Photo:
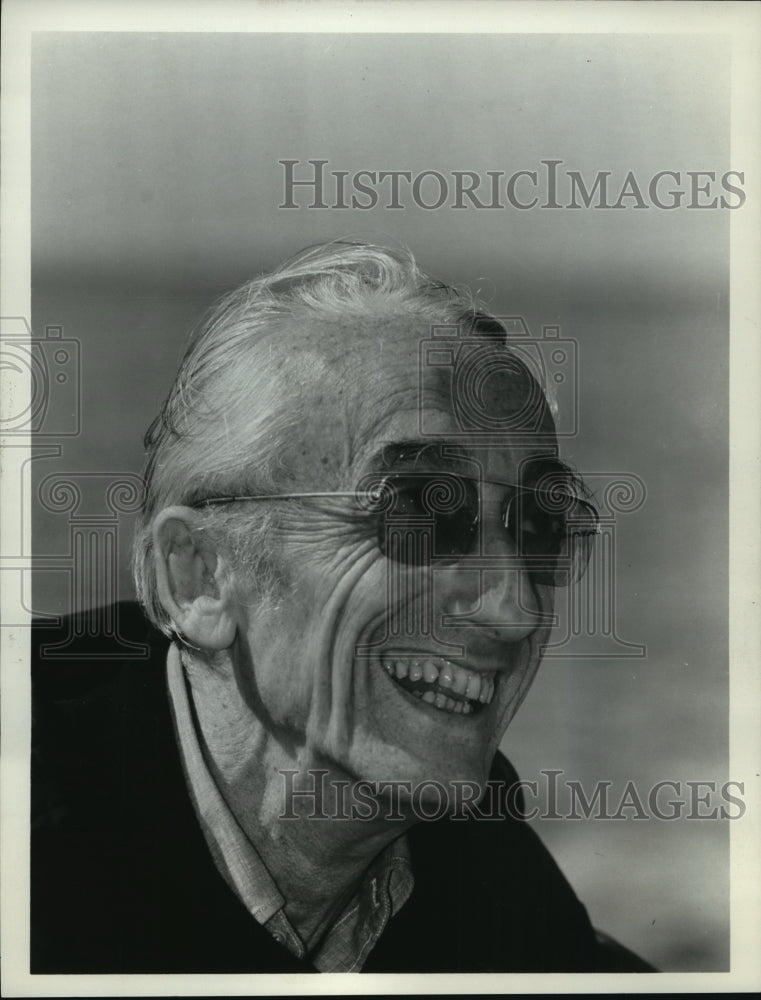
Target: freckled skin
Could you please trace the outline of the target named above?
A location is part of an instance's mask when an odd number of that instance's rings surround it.
[[[276,823],[282,807],[280,768],[327,767],[336,779],[486,781],[491,760],[538,667],[552,606],[552,589],[532,586],[521,568],[473,574],[452,565],[434,572],[433,612],[436,624],[444,614],[461,616],[456,626],[435,625],[438,639],[464,647],[463,663],[477,669],[499,671],[496,697],[484,711],[472,717],[444,713],[413,699],[389,678],[376,657],[356,656],[357,646],[384,638],[389,616],[387,581],[389,564],[377,548],[375,524],[352,515],[345,501],[337,499],[286,505],[274,539],[285,586],[274,602],[261,606],[248,599],[247,581],[238,580],[237,636],[227,655],[229,669],[214,680],[194,673],[199,717],[227,801],[270,865],[276,866],[284,851],[300,858],[301,902],[292,902],[290,912],[308,935],[324,924],[332,909],[317,869],[333,868],[337,885],[351,881],[400,827],[336,824],[331,832],[311,831],[307,851],[295,824]],[[302,385],[308,418],[293,429],[292,445],[280,458],[295,490],[351,490],[380,445],[420,437],[420,405],[426,406],[426,427],[445,434],[458,431],[445,378],[440,371],[425,371],[422,405],[418,377],[418,344],[428,333],[426,324],[406,321],[312,330],[310,356],[304,360],[303,343],[293,336],[305,368],[313,367],[319,379]],[[464,445],[471,459],[482,466],[486,480],[514,483],[521,460],[548,450],[547,443],[512,444],[508,440],[477,449]],[[502,489],[487,485],[482,500],[484,553],[511,556],[510,544],[499,522]],[[484,399],[493,414],[510,414],[523,406],[526,386],[498,371],[488,384]],[[421,634],[403,641],[426,655],[431,641]],[[406,597],[413,610],[424,595],[414,585]],[[281,890],[289,876],[280,871]]]

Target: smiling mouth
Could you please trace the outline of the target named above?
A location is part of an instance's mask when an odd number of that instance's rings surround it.
[[[495,690],[496,671],[472,671],[442,657],[398,653],[385,655],[381,659],[382,665],[392,680],[414,697],[444,712],[466,716],[479,713],[492,701]]]

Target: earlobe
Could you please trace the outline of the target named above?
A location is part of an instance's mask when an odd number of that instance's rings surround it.
[[[191,644],[207,650],[219,651],[232,645],[237,629],[234,608],[232,581],[224,560],[209,542],[206,534],[194,530],[198,516],[193,509],[179,506],[162,509],[154,522],[153,533],[158,595],[164,608],[180,634]]]

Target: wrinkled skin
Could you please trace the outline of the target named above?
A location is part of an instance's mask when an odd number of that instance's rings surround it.
[[[475,670],[498,670],[497,694],[488,709],[471,718],[446,713],[413,699],[388,677],[374,657],[355,657],[355,646],[383,638],[389,613],[386,585],[389,562],[378,552],[373,528],[341,517],[346,503],[338,501],[295,504],[285,509],[276,539],[286,586],[274,609],[241,606],[237,655],[250,709],[276,727],[282,740],[298,753],[301,765],[327,763],[350,776],[373,779],[439,780],[468,779],[483,782],[505,729],[532,681],[547,634],[546,616],[551,612],[551,591],[544,587],[532,588],[522,567],[476,573],[451,564],[434,572],[434,622],[444,614],[469,615],[468,626],[435,626],[438,638],[464,648],[462,662]],[[353,488],[363,472],[373,469],[373,457],[384,443],[421,439],[417,342],[427,331],[383,324],[381,352],[375,329],[322,332],[324,362],[309,424],[298,429],[292,453],[283,457],[285,467],[294,469],[295,490]],[[463,453],[481,464],[485,481],[515,482],[519,463],[538,449],[506,440],[477,449],[460,442]],[[426,369],[426,427],[442,434],[459,430],[440,372]],[[499,521],[499,504],[507,491],[487,484],[483,497],[483,551],[493,556],[514,554]],[[508,377],[497,372],[490,381],[489,411],[498,415],[522,408],[525,392]],[[334,374],[348,336],[362,346],[346,373]],[[431,652],[431,642],[423,637],[405,637],[402,651]],[[454,466],[473,474],[473,462]],[[409,600],[420,601],[421,593],[413,588]],[[497,621],[500,627],[471,627]]]
[[[334,869],[333,886],[349,885],[384,844],[402,831],[382,825],[335,824],[305,833],[298,825],[276,822],[283,809],[283,786],[278,769],[323,767],[336,779],[485,782],[492,758],[538,667],[552,609],[552,589],[531,584],[520,562],[479,574],[453,563],[433,571],[433,618],[437,640],[463,648],[462,663],[475,671],[498,671],[492,704],[473,716],[450,714],[414,698],[387,675],[376,655],[358,656],[356,646],[382,641],[388,625],[387,573],[390,565],[378,549],[374,524],[348,513],[349,500],[335,499],[284,504],[274,538],[279,589],[272,601],[255,601],[250,583],[229,567],[227,613],[232,623],[231,644],[217,653],[215,669],[190,661],[189,670],[197,711],[215,776],[233,812],[274,871],[284,855],[301,880],[289,911],[307,937],[315,937],[335,910],[338,890],[326,894],[324,871]],[[312,330],[309,353],[298,340],[299,363],[294,375],[307,417],[294,426],[292,444],[280,458],[291,491],[352,490],[362,475],[377,468],[379,449],[395,442],[422,441],[420,406],[424,406],[426,433],[455,434],[459,430],[445,374],[425,368],[421,401],[418,374],[418,343],[429,334],[425,322],[411,326],[408,320]],[[547,442],[511,443],[510,436],[479,449],[458,439],[461,457],[453,468],[472,475],[475,461],[483,470],[481,541],[485,555],[515,555],[500,522],[500,505],[508,489],[491,483],[515,483],[520,462],[553,449]],[[500,416],[522,409],[526,389],[502,371],[488,380],[484,399],[489,412]],[[430,654],[433,640],[422,634],[406,636],[397,652]],[[414,580],[401,597],[412,609],[426,595]],[[456,624],[441,625],[444,614],[462,616]],[[286,872],[277,881],[289,899]],[[250,504],[246,516],[259,517],[258,504]],[[547,412],[543,429],[553,426]]]

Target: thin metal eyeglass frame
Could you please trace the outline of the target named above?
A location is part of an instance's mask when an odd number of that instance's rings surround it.
[[[337,498],[355,498],[359,495],[371,497],[375,495],[372,491],[360,491],[318,491],[281,494],[226,496],[197,501],[190,506],[194,509],[219,504],[227,504],[235,502],[278,501],[304,499]],[[519,497],[519,491],[526,491],[536,493],[551,493],[550,489],[545,491],[512,483],[490,480],[477,480],[472,477],[458,476],[458,478],[467,479],[474,483],[487,484],[511,488],[516,491],[504,504],[502,519],[503,527],[507,530],[512,503]],[[583,506],[592,516],[594,523],[594,529],[574,533],[588,535],[600,534],[599,514],[593,505],[587,501],[574,496],[574,502]],[[476,523],[480,521],[480,513],[476,518]],[[436,473],[430,473],[435,477]]]

